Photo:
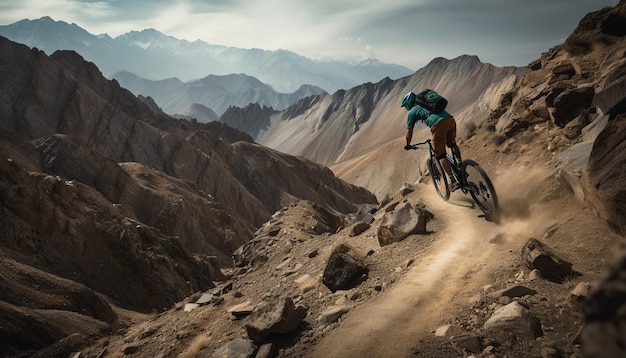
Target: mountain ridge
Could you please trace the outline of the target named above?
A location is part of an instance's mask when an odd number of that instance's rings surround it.
[[[133,31],[113,38],[107,35],[92,35],[74,23],[70,25],[62,21],[55,21],[48,16],[37,20],[21,20],[12,24],[0,26],[0,35],[21,43],[44,50],[48,55],[59,49],[75,50],[86,59],[95,63],[108,76],[122,70],[129,71],[141,77],[153,80],[172,77],[177,77],[186,81],[204,77],[209,74],[224,75],[232,73],[244,73],[257,78],[282,92],[291,92],[296,90],[303,84],[310,84],[331,92],[370,81],[376,81],[386,76],[400,77],[414,72],[400,65],[386,64],[374,59],[365,60],[357,63],[337,61],[312,60],[286,50],[271,51],[258,49],[241,49],[219,45],[212,45],[200,40],[191,42],[163,34],[156,30]]]
[[[436,58],[412,75],[395,80],[386,78],[376,83],[368,83],[328,95],[304,99],[287,109],[272,116],[269,128],[252,137],[258,142],[281,151],[302,156],[330,166],[366,153],[404,135],[405,112],[399,105],[400,99],[406,92],[426,88],[433,88],[450,100],[448,110],[457,120],[460,135],[486,119],[499,103],[501,97],[513,88],[519,80],[523,69],[515,67],[498,67],[481,62],[477,56],[463,55],[453,59]],[[424,129],[419,125],[418,130]]]

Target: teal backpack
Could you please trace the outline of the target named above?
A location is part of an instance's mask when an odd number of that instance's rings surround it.
[[[417,104],[425,108],[432,113],[438,113],[444,111],[448,103],[446,99],[440,95],[436,91],[429,89],[427,89],[416,95],[415,101],[416,99]]]

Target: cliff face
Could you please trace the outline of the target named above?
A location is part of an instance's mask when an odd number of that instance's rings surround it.
[[[626,108],[626,25],[626,2],[622,1],[615,8],[608,8],[589,14],[583,18],[575,30],[562,45],[557,46],[542,54],[541,58],[530,64],[524,73],[521,85],[512,95],[507,104],[494,112],[492,119],[496,120],[495,128],[500,142],[515,140],[527,142],[530,137],[535,136],[536,145],[546,145],[546,150],[561,158],[578,157],[581,164],[576,165],[564,159],[570,173],[567,178],[574,187],[580,187],[578,197],[619,232],[626,233],[626,206],[626,193],[623,189],[626,178],[626,174],[619,170],[626,163],[624,127]]]

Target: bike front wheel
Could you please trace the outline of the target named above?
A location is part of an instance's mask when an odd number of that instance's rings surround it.
[[[450,196],[450,192],[448,184],[447,177],[441,164],[439,160],[431,157],[428,161],[428,165],[430,173],[431,178],[438,194],[444,201],[448,200]]]
[[[465,174],[466,187],[474,201],[483,212],[487,215],[493,214],[497,211],[498,205],[498,201],[495,189],[487,174],[479,164],[472,160],[464,160],[462,163],[462,169]]]

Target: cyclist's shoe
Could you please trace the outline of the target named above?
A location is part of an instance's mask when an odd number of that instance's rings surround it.
[[[459,183],[457,181],[453,180],[450,184],[450,191],[453,192],[459,189],[460,187]]]

